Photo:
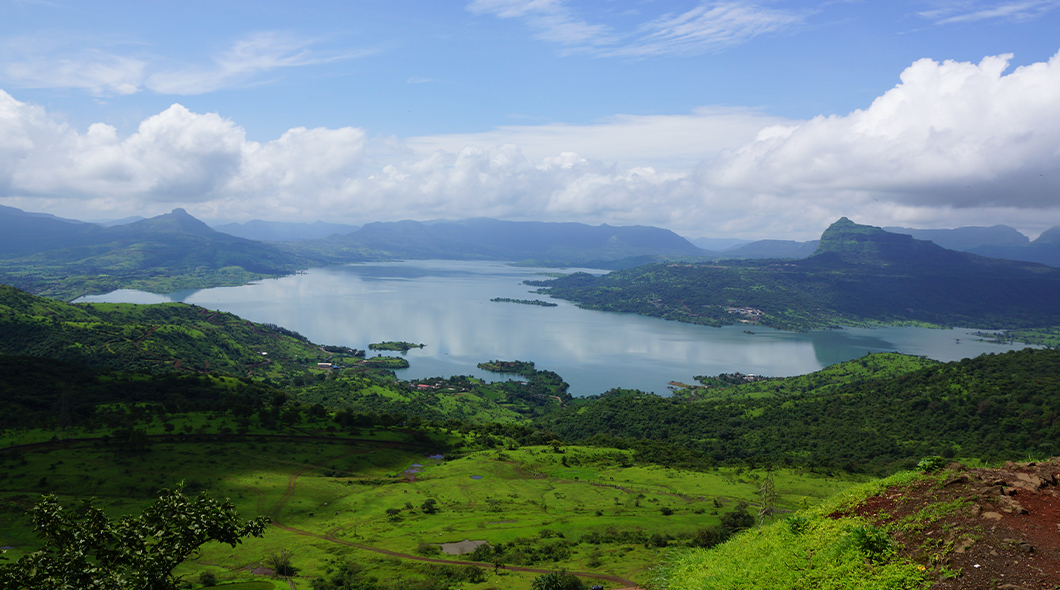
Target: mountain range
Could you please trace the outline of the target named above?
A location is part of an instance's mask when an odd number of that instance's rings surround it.
[[[699,248],[671,231],[647,226],[593,226],[577,223],[517,222],[482,218],[457,221],[443,221],[428,223],[409,221],[369,223],[351,234],[331,237],[324,241],[332,248],[332,252],[351,257],[371,253],[402,258],[488,259],[495,260],[526,261],[546,265],[572,266],[594,261],[608,261],[639,256],[703,256],[712,254]]]

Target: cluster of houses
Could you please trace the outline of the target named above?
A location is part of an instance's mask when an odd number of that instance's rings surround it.
[[[731,314],[738,314],[752,318],[757,318],[764,315],[764,311],[751,307],[726,307],[725,310]]]

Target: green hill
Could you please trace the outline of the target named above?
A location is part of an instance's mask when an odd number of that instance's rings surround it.
[[[994,259],[944,249],[932,243],[854,223],[843,217],[825,231],[814,255],[802,260],[721,261],[717,263],[651,264],[596,277],[581,272],[550,281],[530,282],[553,297],[571,300],[584,308],[635,313],[707,325],[721,325],[738,322],[757,323],[784,329],[811,329],[837,324],[885,323],[996,328],[1040,327],[1060,324],[1060,270],[1038,264]]]
[[[66,299],[89,293],[107,292],[119,288],[137,288],[158,292],[213,286],[241,284],[260,278],[283,275],[316,264],[317,260],[294,254],[275,245],[248,240],[213,230],[181,209],[153,218],[108,228],[27,214],[16,209],[0,209],[0,227],[10,227],[14,230],[0,238],[0,281],[39,294]]]
[[[886,473],[913,465],[920,457],[937,454],[990,460],[1055,454],[1060,431],[1060,351],[1028,349],[945,364],[891,353],[850,361],[807,376],[771,380],[723,389],[709,397],[659,397],[651,395],[604,395],[598,400],[554,412],[534,422],[538,427],[555,431],[568,440],[653,440],[692,449],[719,463],[802,464],[819,468]]]

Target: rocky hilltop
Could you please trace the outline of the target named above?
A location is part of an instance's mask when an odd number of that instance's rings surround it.
[[[835,517],[858,515],[892,531],[900,554],[922,564],[935,575],[931,588],[968,590],[989,589],[1026,590],[1057,587],[1060,578],[1060,457],[1045,462],[1009,463],[998,469],[966,468],[954,462],[948,466],[941,479],[931,479],[888,489],[844,513],[834,513]]]

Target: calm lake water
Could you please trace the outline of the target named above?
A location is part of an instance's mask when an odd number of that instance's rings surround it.
[[[670,381],[694,383],[693,376],[735,372],[775,376],[804,374],[872,352],[897,351],[947,361],[1023,347],[980,342],[966,329],[940,330],[882,327],[792,333],[754,327],[751,334],[744,333],[746,326],[704,327],[627,314],[581,310],[568,301],[554,300],[558,308],[491,302],[496,297],[549,300],[521,283],[525,279],[540,279],[540,269],[517,268],[496,262],[440,261],[410,261],[318,268],[300,274],[244,286],[179,292],[165,296],[126,290],[83,298],[78,301],[151,303],[181,301],[233,313],[255,322],[272,323],[300,332],[314,342],[366,349],[369,343],[396,339],[427,345],[406,353],[412,367],[396,372],[401,379],[468,374],[500,381],[503,377],[478,370],[475,364],[493,359],[534,361],[539,369],[557,371],[570,385],[573,396],[599,394],[615,386],[665,394]]]

